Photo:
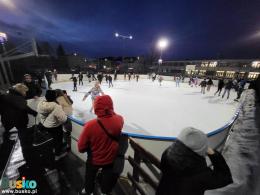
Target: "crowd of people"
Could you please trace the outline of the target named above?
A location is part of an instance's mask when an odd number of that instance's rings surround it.
[[[237,93],[237,97],[233,100],[235,101],[239,101],[240,98],[242,93],[244,90],[246,84],[246,80],[242,78],[238,79],[224,79],[220,78],[219,80],[218,78],[217,91],[213,94],[216,95],[220,96],[223,98],[224,98],[227,93],[227,99],[229,99],[231,89],[234,89]],[[201,93],[204,94],[205,94],[207,89],[207,92],[210,92],[211,87],[215,85],[214,84],[211,78],[207,78],[209,79],[204,79],[200,82],[199,86],[201,86]],[[224,87],[224,91],[222,94],[222,96],[221,95],[222,90]],[[197,86],[196,83],[195,86]]]
[[[10,142],[9,138],[11,129],[16,128],[21,145],[27,168],[31,170],[39,175],[38,179],[42,178],[45,173],[46,169],[55,169],[56,162],[61,160],[71,149],[71,137],[72,125],[68,116],[72,114],[72,107],[73,101],[66,91],[59,89],[53,90],[48,88],[42,98],[42,90],[39,84],[32,81],[31,75],[25,74],[23,83],[19,83],[10,88],[7,94],[0,95],[1,117],[2,124],[5,130],[4,135],[4,142]],[[183,130],[174,143],[163,153],[161,163],[162,176],[156,194],[161,195],[174,193],[179,195],[190,194],[203,194],[205,190],[217,188],[227,185],[232,182],[231,173],[222,155],[208,146],[208,141],[206,135],[201,131],[191,127]],[[89,96],[91,96],[92,104],[91,113],[93,109],[98,118],[86,122],[84,126],[78,141],[78,151],[82,153],[87,152],[88,156],[86,163],[85,184],[83,188],[79,193],[89,195],[93,193],[97,174],[100,175],[99,183],[103,194],[110,194],[118,179],[121,173],[120,171],[115,171],[115,163],[120,147],[121,134],[124,122],[124,118],[115,112],[112,99],[102,91],[100,86],[104,77],[111,87],[113,87],[112,76],[98,73],[94,87],[85,94],[83,101]],[[52,153],[47,153],[54,158],[46,158],[45,161],[53,159],[52,163],[40,163],[41,157],[34,151],[33,144],[35,128],[28,128],[28,115],[38,116],[40,121],[37,127],[38,130],[48,133],[53,140]],[[219,81],[218,89],[215,94],[220,93],[225,85],[223,96],[227,93],[229,97],[229,82]],[[83,73],[79,73],[78,77],[72,75],[71,80],[73,80],[74,90],[77,91],[77,81],[83,85]],[[206,87],[208,92],[213,83],[210,78],[207,82],[205,78],[199,85],[203,88],[202,93],[205,93]],[[27,105],[27,100],[40,98],[36,111],[32,109]],[[242,81],[237,81],[238,98],[240,97],[244,83]],[[206,155],[210,158],[212,163],[213,169],[208,168],[206,162]],[[138,83],[139,75],[129,73],[127,78],[131,80],[132,75]],[[153,82],[157,76],[160,83],[163,81],[163,76],[157,75],[151,75]],[[176,87],[178,87],[182,77],[175,76]],[[195,79],[194,85],[197,86],[198,84]],[[117,77],[115,72],[114,79]]]

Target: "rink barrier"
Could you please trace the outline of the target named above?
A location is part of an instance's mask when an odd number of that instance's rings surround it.
[[[146,135],[134,133],[124,132],[122,132],[123,134],[133,138],[144,139],[150,140],[167,141],[172,141],[176,140],[176,137],[158,136]],[[207,134],[208,137],[211,137],[224,131],[231,127],[232,125],[238,117],[241,109],[242,107],[242,102],[239,107],[236,111],[234,115],[230,121],[223,126]],[[72,121],[81,126],[84,126],[85,123],[82,121],[73,117],[74,116],[68,116],[71,120]],[[74,140],[77,140],[75,137]]]

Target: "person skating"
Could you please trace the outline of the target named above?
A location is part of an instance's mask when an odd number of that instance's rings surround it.
[[[136,74],[136,80],[138,83],[139,79],[139,74]]]
[[[46,83],[47,81],[46,85],[47,83],[46,87],[47,91],[49,89],[51,89],[52,79],[52,72],[49,70],[48,69],[45,73]]]
[[[205,94],[206,85],[207,85],[206,79],[205,79],[202,81],[201,82],[199,86],[201,86],[201,93],[204,94]]]
[[[130,82],[131,78],[131,73],[128,73],[128,79]]]
[[[100,182],[99,182],[102,194],[110,194],[115,185],[120,174],[114,170],[114,163],[118,153],[119,149],[119,140],[123,126],[124,122],[123,117],[115,113],[113,107],[113,103],[112,99],[107,95],[97,97],[94,103],[94,111],[98,118],[89,121],[85,124],[82,132],[79,138],[78,145],[78,149],[80,153],[88,152],[88,158],[86,162],[85,186],[78,195],[89,195],[93,193],[95,186],[96,178],[98,171],[101,171],[101,178]]]
[[[107,84],[109,82],[108,78],[108,75],[106,73],[105,78]]]
[[[82,101],[85,101],[88,96],[91,95],[92,102],[92,106],[90,110],[91,113],[94,107],[94,102],[96,98],[97,97],[101,95],[99,94],[104,95],[104,93],[101,88],[99,82],[96,82],[94,87],[93,88],[92,87],[90,91],[85,94],[85,96],[84,96]]]
[[[229,99],[230,93],[231,88],[232,90],[233,84],[232,80],[228,80],[225,86],[225,89],[222,96],[223,99],[225,95],[227,92],[227,99]]]
[[[161,86],[163,79],[163,77],[161,76],[159,76],[158,80],[159,82],[160,87]]]
[[[114,81],[118,80],[117,79],[117,70],[115,70],[114,73]]]
[[[79,82],[79,86],[80,84],[83,85],[83,73],[81,71],[78,76]]]
[[[156,75],[157,77],[156,73],[153,73],[152,76],[152,81],[154,82],[156,79]]]
[[[207,91],[209,92],[211,88],[211,87],[213,84],[213,82],[211,78],[209,78],[209,80],[207,82]]]
[[[194,78],[194,83],[195,87],[197,87],[199,82],[199,80],[197,76]]]
[[[56,69],[53,70],[53,76],[56,83],[57,81],[57,74],[58,74]]]
[[[218,92],[218,95],[219,97],[224,86],[224,80],[223,79],[219,79],[218,86],[218,88],[214,95],[216,95]]]
[[[112,87],[113,87],[113,81],[112,83],[113,80],[111,75],[106,76],[108,77],[108,80],[109,88]]]
[[[98,73],[97,78],[100,84],[102,83],[103,78],[103,74],[102,73]]]
[[[176,78],[175,76],[176,87],[180,87],[180,77],[178,75]]]
[[[73,91],[77,91],[77,77],[73,75],[73,76],[69,79],[73,81]]]
[[[161,167],[162,175],[160,180],[159,185],[156,191],[156,195],[203,195],[206,190],[209,190],[223,187],[233,182],[231,173],[229,168],[225,160],[222,155],[218,152],[210,148],[208,144],[208,140],[207,135],[203,132],[192,127],[189,127],[182,130],[178,136],[176,141],[169,147],[163,152],[161,160]],[[208,156],[212,164],[211,168],[207,166],[206,156]]]
[[[237,101],[239,100],[244,89],[245,83],[246,85],[246,82],[243,78],[240,82],[239,80],[237,91],[237,98],[234,100]]]

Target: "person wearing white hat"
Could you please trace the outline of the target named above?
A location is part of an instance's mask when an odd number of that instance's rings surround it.
[[[161,166],[162,176],[158,187],[155,195],[167,195],[171,194],[178,195],[203,195],[206,190],[208,190],[223,187],[233,182],[230,170],[223,157],[219,152],[215,151],[208,146],[208,142],[207,135],[203,132],[199,130],[192,127],[189,127],[182,130],[178,136],[176,141],[168,148],[164,152],[162,156],[161,162]],[[208,156],[212,163],[213,169],[208,167],[206,161],[206,156]]]

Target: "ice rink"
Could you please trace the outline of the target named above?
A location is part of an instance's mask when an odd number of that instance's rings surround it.
[[[113,98],[115,112],[123,116],[125,121],[123,132],[152,136],[169,137],[175,137],[184,127],[192,126],[201,130],[207,133],[211,132],[225,125],[230,120],[237,110],[239,103],[234,101],[236,94],[234,90],[231,91],[229,100],[213,95],[217,87],[212,87],[210,92],[208,92],[204,95],[200,93],[200,87],[191,87],[186,83],[180,83],[180,88],[177,88],[174,81],[163,81],[160,87],[158,81],[153,82],[150,80],[139,80],[138,84],[135,80],[127,81],[122,80],[114,82],[114,88],[109,88],[107,83],[103,82],[101,86],[105,94],[109,95]],[[85,81],[83,86],[78,86],[78,91],[73,93],[73,83],[70,82],[55,83],[51,86],[55,89],[65,89],[74,101],[73,108],[73,117],[84,122],[96,117],[93,113],[90,113],[91,103],[91,99],[89,96],[85,102],[82,101],[84,94],[95,84]]]

